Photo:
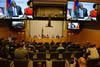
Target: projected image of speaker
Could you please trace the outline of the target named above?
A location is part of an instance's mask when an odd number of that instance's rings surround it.
[[[72,20],[77,21],[75,20],[82,21],[96,21],[97,19],[97,17],[98,13],[97,15],[98,11],[98,7],[97,9],[98,3],[92,2],[87,2],[73,1],[68,1],[67,4],[66,16],[67,18],[65,19],[70,20]]]

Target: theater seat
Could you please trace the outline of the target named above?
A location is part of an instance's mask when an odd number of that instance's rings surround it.
[[[46,61],[44,60],[33,60],[33,67],[46,67]]]
[[[100,57],[99,59],[95,59],[87,60],[87,67],[100,67]]]
[[[14,67],[28,67],[28,60],[14,60]]]
[[[71,60],[70,59],[72,53],[69,51],[67,51],[63,53],[63,59]]]
[[[58,61],[53,61],[52,66],[53,67],[65,67],[65,61],[61,61],[57,60]]]
[[[0,61],[0,67],[10,67],[10,65],[11,61],[3,59],[1,60]]]
[[[50,59],[58,59],[58,54],[60,53],[56,52],[51,52],[50,55]]]
[[[45,52],[41,52],[37,54],[37,59],[40,60],[45,60],[46,58],[46,53]]]
[[[80,51],[75,51],[74,53],[76,58],[78,59],[79,58],[83,56],[83,53]]]

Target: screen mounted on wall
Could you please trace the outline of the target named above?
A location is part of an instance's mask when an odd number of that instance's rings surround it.
[[[25,23],[22,21],[12,21],[12,27],[15,29],[21,29],[25,28]]]
[[[97,6],[98,4],[97,3],[85,2],[72,1],[68,1],[67,4],[67,12],[66,10],[67,14],[67,20],[74,20],[87,21],[96,21],[97,19],[96,20],[97,16],[97,10],[98,10]]]
[[[74,30],[79,30],[80,28],[80,24],[77,22],[69,22],[67,28],[67,29]]]
[[[33,1],[29,0],[0,0],[0,19],[33,19]]]

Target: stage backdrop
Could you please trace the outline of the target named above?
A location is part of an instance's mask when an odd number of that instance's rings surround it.
[[[52,38],[58,38],[58,39],[63,37],[64,31],[64,26],[65,28],[64,24],[64,21],[51,21],[51,26],[53,27],[47,27],[48,25],[48,21],[43,20],[45,21],[40,21],[36,20],[38,21],[35,20],[33,21],[29,21],[31,22],[27,23],[27,27],[29,35],[29,37],[38,39],[47,38],[51,39]]]

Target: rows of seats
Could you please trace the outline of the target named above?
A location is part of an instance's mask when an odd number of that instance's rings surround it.
[[[67,63],[66,60],[35,60],[31,61],[31,65],[30,62],[30,60],[14,60],[12,61],[6,60],[2,59],[4,60],[0,60],[0,67],[50,67],[47,65],[51,65],[53,67],[67,67],[71,64],[69,63]],[[95,59],[91,60],[88,60],[87,63],[87,67],[100,67],[100,59]],[[48,64],[48,62],[49,62],[49,63]],[[51,63],[50,64],[50,62],[51,62]]]
[[[71,52],[72,51],[67,51],[62,53],[56,52],[52,52],[48,53],[44,52],[35,53],[33,57],[33,59],[43,60],[46,59],[65,59],[69,60],[70,59],[72,54],[74,54],[74,55],[77,59],[83,56],[83,53],[81,51],[77,51]]]

